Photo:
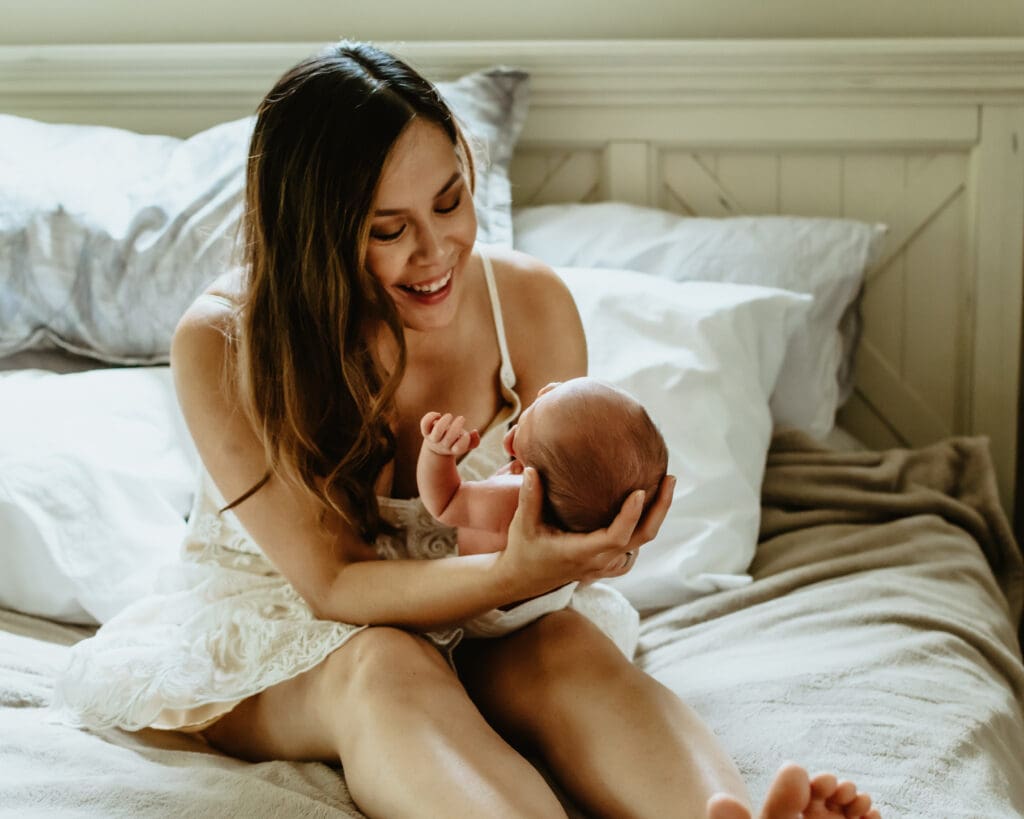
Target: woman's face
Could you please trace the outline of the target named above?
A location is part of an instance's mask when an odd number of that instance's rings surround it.
[[[374,202],[367,251],[367,265],[393,299],[404,325],[411,330],[428,330],[448,326],[454,317],[462,296],[464,271],[476,238],[477,224],[471,193],[453,144],[440,126],[416,117],[411,121],[395,144],[385,164]]]

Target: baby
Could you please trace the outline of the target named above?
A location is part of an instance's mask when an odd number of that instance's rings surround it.
[[[547,385],[504,437],[505,451],[514,459],[510,466],[483,481],[463,482],[456,471],[455,460],[479,445],[478,432],[464,430],[464,418],[430,412],[420,420],[424,439],[417,466],[417,482],[421,498],[428,511],[441,522],[458,528],[459,551],[463,554],[497,551],[505,546],[508,527],[516,509],[523,466],[532,466],[539,472],[546,495],[545,516],[548,523],[568,531],[588,532],[609,525],[627,496],[637,489],[644,489],[647,504],[652,502],[667,468],[667,450],[663,438],[642,405],[626,393],[593,378],[583,377]]]
[[[546,385],[505,436],[504,449],[514,460],[490,477],[480,481],[461,481],[455,461],[480,444],[478,432],[465,430],[463,417],[430,412],[420,420],[424,438],[417,465],[417,481],[422,503],[437,520],[456,528],[460,555],[498,551],[506,546],[508,529],[517,507],[523,467],[535,467],[545,491],[545,519],[549,524],[568,531],[589,532],[609,525],[626,499],[636,489],[645,489],[645,506],[653,501],[667,469],[667,449],[661,434],[641,404],[627,393],[592,378],[584,377]],[[496,636],[518,628],[539,616],[568,604],[576,584],[572,584],[502,612],[493,612],[466,624],[467,634]],[[594,584],[576,592],[579,596],[614,595],[636,616],[628,602],[608,586]],[[617,639],[628,656],[632,652]],[[519,617],[508,616],[519,608]],[[598,606],[608,608],[608,600]]]

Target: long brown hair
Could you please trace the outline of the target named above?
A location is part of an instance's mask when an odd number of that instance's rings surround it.
[[[394,397],[404,371],[406,351],[402,324],[392,300],[365,265],[372,203],[387,155],[407,125],[415,116],[439,125],[452,141],[473,185],[472,157],[460,128],[436,88],[403,61],[367,43],[340,42],[304,60],[284,74],[258,107],[247,170],[243,257],[246,279],[239,311],[238,379],[247,412],[262,438],[270,473],[305,490],[320,502],[323,512],[334,511],[370,542],[383,527],[374,489],[379,473],[395,454]],[[397,364],[388,371],[379,362],[374,343],[381,329],[393,336],[399,350]]]

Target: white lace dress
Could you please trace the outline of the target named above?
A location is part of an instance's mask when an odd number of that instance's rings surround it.
[[[179,562],[166,567],[153,594],[130,605],[98,630],[96,635],[73,646],[66,671],[56,679],[52,710],[55,719],[78,726],[199,730],[256,693],[312,669],[364,627],[316,618],[291,584],[271,564],[232,511],[218,512],[226,503],[206,471],[202,472]],[[511,609],[488,613],[465,624],[469,636],[497,636],[519,628],[546,613],[572,605],[591,618],[631,657],[636,645],[639,622],[635,611],[620,594],[599,584],[579,588],[574,583]],[[418,499],[379,498],[382,515],[399,533],[379,537],[374,546],[383,559],[431,559],[456,554],[455,530],[436,522]],[[477,480],[489,475],[507,459],[501,444],[506,426],[518,416],[520,407],[489,261],[484,257],[502,360],[500,379],[507,405],[482,436],[481,443],[458,466],[464,480]],[[456,627],[424,634],[448,657],[465,633],[463,628]]]

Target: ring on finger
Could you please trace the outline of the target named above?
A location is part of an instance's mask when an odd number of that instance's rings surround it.
[[[632,563],[635,557],[635,550],[629,550],[624,553],[625,561],[622,568],[628,568]]]

